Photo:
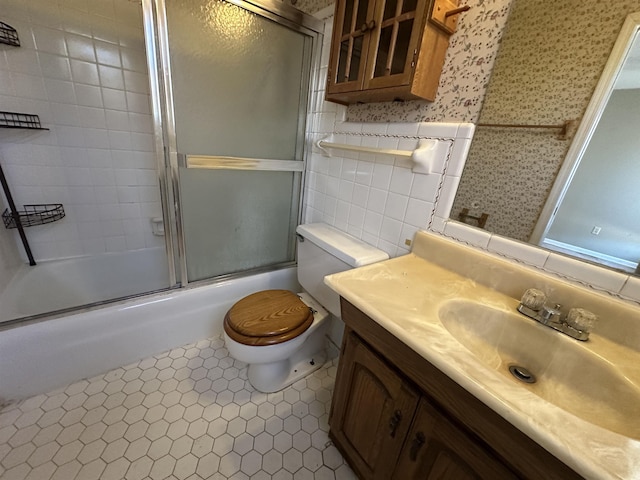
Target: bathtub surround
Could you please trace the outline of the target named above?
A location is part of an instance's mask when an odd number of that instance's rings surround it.
[[[355,476],[328,438],[328,415],[336,372],[335,362],[329,362],[315,373],[280,392],[268,395],[256,391],[247,382],[247,366],[230,358],[221,338],[217,336],[202,340],[61,388],[0,409],[0,477],[5,478],[68,480],[75,478],[84,480],[159,479],[277,479],[355,480]]]
[[[20,258],[20,254],[18,248],[11,232],[0,225],[0,297],[13,277],[20,268],[23,263]],[[0,212],[4,211],[3,199],[0,197]]]
[[[5,110],[39,115],[43,125],[51,130],[27,137],[13,136],[0,142],[3,166],[17,204],[64,203],[66,218],[53,224],[29,228],[26,232],[37,261],[163,246],[163,239],[152,235],[150,218],[161,214],[149,101],[149,90],[140,4],[125,0],[91,1],[8,0],[3,3],[2,20],[16,28],[20,37],[21,47],[3,47],[0,51],[0,100]]]
[[[39,262],[36,268],[23,264],[11,279],[11,282],[0,295],[0,324],[7,321],[109,300],[152,292],[166,288],[166,273],[168,268],[165,249],[160,246],[136,251],[117,252],[93,256],[85,256],[59,260]]]

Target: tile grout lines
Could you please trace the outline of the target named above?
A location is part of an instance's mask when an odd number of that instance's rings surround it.
[[[328,415],[338,359],[331,361],[311,375],[280,392],[268,394],[255,391],[248,382],[246,365],[229,357],[221,337],[214,337],[163,353],[59,389],[5,406],[0,411],[0,477],[4,480],[91,480],[148,479],[319,480],[350,480],[356,478],[328,437]]]

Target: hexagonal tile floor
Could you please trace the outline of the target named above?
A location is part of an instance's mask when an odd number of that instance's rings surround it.
[[[74,384],[6,406],[0,410],[0,476],[3,480],[26,479],[93,480],[132,479],[275,479],[356,479],[328,437],[328,415],[338,359],[331,361],[311,375],[281,392],[266,394],[255,391],[248,382],[246,365],[230,358],[221,338],[215,337],[176,349]]]

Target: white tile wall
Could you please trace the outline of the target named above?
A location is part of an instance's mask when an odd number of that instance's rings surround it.
[[[408,253],[415,231],[428,227],[435,219],[436,201],[451,203],[473,131],[473,124],[419,123],[356,123],[344,122],[345,108],[324,100],[332,17],[325,24],[325,33],[318,90],[314,91],[313,110],[310,117],[310,142],[315,142],[330,135],[333,142],[390,149],[413,150],[420,138],[439,138],[448,146],[433,168],[436,173],[427,175],[412,173],[412,163],[406,158],[332,150],[330,158],[315,146],[308,165],[305,193],[305,222],[322,221],[349,233],[385,251],[392,257]]]
[[[429,175],[413,173],[411,161],[405,158],[367,153],[342,152],[338,150],[330,150],[331,157],[316,148],[309,163],[306,190],[306,222],[321,221],[332,225],[384,250],[392,257],[408,253],[416,230],[428,228],[436,214],[436,201],[451,203],[459,177],[452,177],[450,171],[460,171],[458,164],[464,161],[463,155],[456,155],[454,146],[459,143],[470,143],[470,138],[457,138],[458,124],[450,124],[451,137],[440,137],[432,135],[428,124],[373,124],[336,122],[331,131],[330,140],[336,143],[377,147],[395,150],[414,150],[420,138],[437,138],[447,146],[435,163],[434,172]],[[441,134],[443,124],[435,124],[435,132]],[[319,137],[328,132],[316,132]]]
[[[17,247],[9,231],[0,226],[0,296],[10,281],[19,269],[21,264]],[[2,200],[0,200],[0,211],[4,211],[4,206]]]
[[[19,49],[8,47],[0,49],[0,104],[3,110],[37,114],[50,131],[27,137],[14,135],[0,143],[0,155],[17,204],[44,203],[64,203],[67,216],[61,221],[27,230],[35,257],[40,260],[160,246],[164,240],[152,235],[150,218],[161,214],[150,110],[141,7],[138,3],[125,0],[75,0],[71,2],[52,2],[48,0],[5,0],[2,9],[3,21],[17,29],[22,45]]]

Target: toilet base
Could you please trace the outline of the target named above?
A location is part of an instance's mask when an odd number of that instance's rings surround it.
[[[289,359],[276,362],[257,364],[250,364],[248,368],[248,380],[255,389],[264,393],[271,393],[279,391],[287,387],[310,374],[322,366],[323,366],[327,359],[325,348],[310,356],[308,355],[295,355]]]

